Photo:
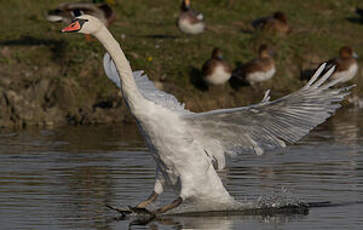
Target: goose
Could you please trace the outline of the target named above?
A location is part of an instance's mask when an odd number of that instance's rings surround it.
[[[258,58],[255,59],[239,67],[233,71],[233,76],[242,81],[246,81],[252,86],[258,83],[271,79],[274,75],[276,71],[275,64],[274,60],[267,45],[263,44],[259,47]]]
[[[66,24],[70,24],[74,17],[84,14],[92,15],[100,20],[108,27],[115,19],[115,15],[111,7],[107,3],[103,3],[103,1],[98,1],[94,0],[93,3],[79,2],[60,3],[55,9],[48,11],[46,18],[49,22],[62,22]]]
[[[280,11],[276,12],[271,16],[259,18],[252,22],[252,26],[256,29],[260,29],[264,31],[272,32],[282,34],[287,34],[292,31],[291,30],[290,26],[288,25],[287,18],[284,12]]]
[[[151,154],[156,163],[155,183],[151,195],[132,209],[146,210],[154,215],[167,212],[176,212],[181,204],[197,203],[198,211],[224,210],[239,209],[247,205],[233,198],[226,189],[216,171],[224,169],[226,165],[225,154],[231,155],[244,154],[251,152],[260,155],[269,150],[285,147],[287,143],[295,143],[316,126],[322,123],[334,113],[340,106],[339,102],[348,94],[353,86],[341,88],[332,88],[338,81],[326,81],[334,71],[334,67],[321,76],[325,63],[320,67],[309,82],[301,89],[282,98],[272,101],[268,90],[260,103],[244,107],[214,110],[209,112],[195,113],[188,110],[172,95],[157,89],[142,71],[132,72],[131,66],[122,50],[120,45],[101,21],[91,15],[83,15],[76,18],[73,23],[63,29],[61,32],[91,34],[105,47],[106,51],[103,62],[106,75],[120,88],[126,105],[133,116]],[[167,187],[172,188],[176,193],[177,197],[173,202],[151,211],[145,208],[156,200]]]
[[[181,31],[187,34],[199,34],[203,32],[205,28],[204,17],[200,12],[195,11],[195,10],[190,8],[190,0],[183,0],[181,6],[181,11],[177,21],[177,25],[180,30]]]
[[[331,78],[332,79],[338,79],[343,83],[352,80],[358,71],[358,64],[356,58],[358,58],[358,55],[354,52],[352,48],[348,46],[344,46],[340,48],[339,53],[339,57],[337,57],[328,61],[328,66],[333,65],[331,66],[336,66],[335,70]]]
[[[204,81],[212,85],[221,85],[228,81],[230,79],[231,75],[232,72],[231,67],[227,62],[223,60],[223,56],[221,50],[218,48],[214,48],[212,52],[211,58],[209,59],[203,64],[202,69],[202,73]]]

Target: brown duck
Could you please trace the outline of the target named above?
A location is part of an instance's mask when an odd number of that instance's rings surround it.
[[[255,59],[239,67],[233,71],[233,77],[234,77],[242,81],[247,81],[251,85],[261,82],[266,81],[272,78],[276,71],[275,64],[274,60],[267,45],[264,44],[259,47],[259,53],[258,58]]]
[[[353,50],[351,47],[347,46],[342,46],[339,52],[339,57],[337,57],[328,61],[328,66],[332,66],[333,65],[335,66],[335,70],[331,78],[331,79],[335,80],[336,79],[340,79],[341,82],[345,82],[349,81],[354,78],[358,70],[358,64],[356,59],[358,56]]]
[[[188,34],[199,34],[203,32],[204,32],[205,26],[204,17],[201,13],[196,11],[190,7],[190,0],[183,0],[181,6],[181,10],[177,21],[177,25],[180,30],[181,31]]]
[[[287,17],[286,17],[285,13],[279,11],[277,12],[276,12],[271,16],[256,19],[256,20],[252,22],[252,26],[256,29],[265,31],[270,32],[282,34],[287,34],[291,32],[291,29],[287,21]]]
[[[224,61],[222,53],[220,49],[218,48],[214,48],[212,52],[211,58],[207,60],[204,64],[202,68],[202,72],[204,81],[212,85],[219,85],[223,84],[229,80],[231,76],[232,72],[231,66],[225,61]]]

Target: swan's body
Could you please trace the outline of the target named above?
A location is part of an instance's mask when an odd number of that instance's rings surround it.
[[[317,81],[323,67],[319,69],[313,78],[305,87],[296,92],[278,100],[270,102],[267,93],[261,103],[247,107],[212,111],[203,113],[194,113],[184,109],[174,96],[158,90],[153,85],[141,72],[132,73],[131,68],[120,46],[103,24],[93,17],[85,15],[77,18],[75,22],[62,31],[67,32],[79,32],[94,35],[104,46],[109,54],[104,56],[104,66],[107,76],[117,85],[121,88],[125,101],[136,120],[139,128],[157,165],[156,180],[153,194],[145,201],[140,203],[137,207],[144,208],[160,195],[166,186],[171,186],[178,194],[179,198],[170,204],[159,209],[154,212],[165,212],[177,206],[184,200],[192,201],[203,206],[205,210],[222,210],[232,208],[240,204],[232,198],[226,190],[216,172],[225,167],[225,154],[233,154],[251,151],[260,154],[267,150],[285,146],[285,142],[295,142],[308,133],[312,128],[326,120],[340,105],[336,103],[342,100],[350,88],[336,89],[328,89],[336,83],[323,84],[333,71],[330,71]]]

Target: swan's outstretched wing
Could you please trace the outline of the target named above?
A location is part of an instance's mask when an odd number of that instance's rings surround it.
[[[334,67],[322,76],[320,76],[326,64],[322,64],[309,82],[301,89],[284,97],[274,101],[269,101],[268,92],[259,104],[238,108],[217,110],[201,113],[188,115],[184,118],[189,122],[191,126],[203,131],[203,134],[211,138],[220,142],[226,152],[233,154],[249,151],[253,151],[258,155],[262,154],[265,150],[270,150],[279,147],[285,147],[286,143],[292,143],[296,142],[304,136],[309,133],[310,130],[323,122],[333,114],[340,106],[339,102],[347,95],[352,87],[339,88],[329,89],[339,81],[334,81],[326,82],[334,70]]]
[[[133,73],[135,81],[140,92],[145,98],[153,102],[171,110],[183,114],[193,114],[184,108],[184,104],[182,104],[172,95],[158,89],[154,86],[153,82],[148,79],[147,75],[143,75],[143,71],[135,71]],[[106,53],[103,60],[104,68],[106,74],[108,78],[112,81],[121,89],[120,77],[115,65],[112,59],[108,53]]]

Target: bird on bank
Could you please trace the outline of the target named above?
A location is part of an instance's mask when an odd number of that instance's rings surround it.
[[[204,17],[202,13],[196,11],[190,7],[190,0],[183,0],[181,5],[180,12],[179,16],[177,20],[177,25],[180,30],[181,31],[187,34],[199,34],[205,31],[205,26]]]
[[[109,26],[115,19],[115,14],[114,12],[108,3],[113,3],[114,1],[109,0],[105,2],[100,0],[94,0],[93,3],[81,2],[76,2],[62,3],[58,5],[55,9],[48,11],[46,18],[49,22],[62,22],[66,24],[71,23],[74,18],[84,14],[91,15],[97,18],[107,26]]]
[[[206,61],[202,67],[202,73],[204,81],[209,84],[214,85],[221,85],[228,81],[230,78],[232,73],[232,69],[230,65],[223,59],[222,51],[218,48],[214,48],[212,52],[211,58]]]
[[[255,29],[270,32],[281,34],[287,34],[291,32],[291,28],[288,23],[287,20],[285,13],[278,11],[279,12],[275,12],[272,16],[263,17],[257,19],[252,22],[252,25]]]
[[[259,47],[258,57],[251,61],[238,67],[234,70],[232,75],[236,78],[243,82],[248,82],[251,86],[261,82],[266,81],[272,78],[276,72],[275,63],[270,50],[267,45],[264,44]]]
[[[104,57],[104,67],[106,74],[121,90],[126,104],[136,121],[142,135],[156,164],[156,178],[153,191],[149,198],[141,202],[131,210],[139,209],[145,211],[147,206],[158,198],[166,187],[171,187],[177,194],[178,198],[169,204],[149,212],[153,214],[165,213],[177,207],[186,201],[197,204],[198,211],[203,211],[241,209],[245,204],[237,201],[228,193],[216,171],[226,167],[225,154],[231,155],[242,154],[253,152],[260,155],[266,151],[286,146],[287,143],[294,143],[310,132],[312,128],[322,123],[334,113],[340,106],[339,102],[349,93],[351,87],[337,88],[331,88],[338,81],[326,82],[335,68],[320,76],[325,66],[321,66],[307,84],[299,90],[275,101],[271,101],[268,92],[260,103],[244,107],[214,110],[209,112],[195,113],[188,110],[173,96],[155,88],[151,81],[141,71],[133,72],[130,65],[119,44],[102,22],[93,16],[83,15],[76,18],[74,22],[61,31],[66,32],[75,32],[94,35],[102,44],[107,51]]]
[[[348,46],[344,46],[340,48],[339,53],[339,57],[337,57],[328,61],[328,66],[335,66],[335,70],[331,78],[332,79],[338,79],[343,83],[352,80],[357,73],[358,71],[358,64],[356,58],[358,58],[358,55],[354,52],[352,48]]]

